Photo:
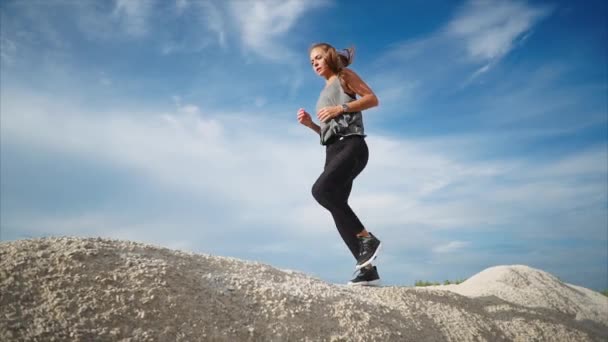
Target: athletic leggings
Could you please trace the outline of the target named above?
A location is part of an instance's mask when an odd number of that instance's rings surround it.
[[[337,228],[342,238],[356,259],[359,253],[359,243],[356,235],[365,228],[348,204],[348,200],[354,179],[366,166],[369,154],[367,145],[363,136],[347,136],[326,146],[326,158],[324,170],[312,187],[312,193],[314,198],[331,213]]]

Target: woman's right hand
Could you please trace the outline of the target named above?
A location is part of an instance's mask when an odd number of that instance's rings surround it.
[[[305,126],[310,127],[312,126],[312,122],[311,115],[308,113],[302,108],[301,107],[298,111],[297,120],[298,118],[299,123]]]

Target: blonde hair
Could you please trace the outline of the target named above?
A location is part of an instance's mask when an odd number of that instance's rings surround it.
[[[340,50],[336,50],[333,46],[327,43],[318,43],[312,45],[309,50],[309,54],[313,50],[318,48],[322,50],[324,55],[323,57],[326,64],[334,74],[338,75],[343,89],[346,89],[346,85],[343,79],[342,74],[343,69],[347,67],[353,63],[354,59],[354,47],[350,47],[345,49]]]

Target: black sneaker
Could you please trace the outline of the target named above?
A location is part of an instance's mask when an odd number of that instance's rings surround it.
[[[360,246],[359,251],[359,257],[357,258],[357,262],[356,269],[360,269],[368,265],[376,258],[379,251],[380,251],[381,243],[373,234],[369,233],[369,237],[359,237],[359,242]]]
[[[347,283],[350,286],[376,286],[380,285],[380,279],[377,270],[376,266],[368,266],[360,269],[358,275]]]

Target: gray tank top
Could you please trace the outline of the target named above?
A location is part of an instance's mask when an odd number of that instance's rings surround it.
[[[327,122],[321,122],[320,125],[321,130],[320,135],[321,144],[326,145],[334,139],[344,136],[355,135],[359,135],[365,137],[362,115],[361,111],[345,113],[334,118]],[[321,92],[316,106],[317,112],[322,108],[329,106],[333,106],[340,105],[354,101],[355,99],[343,91],[339,78],[334,78]]]

